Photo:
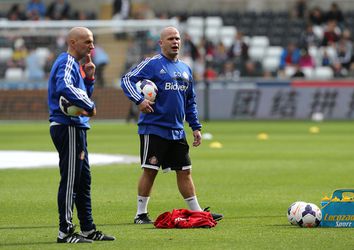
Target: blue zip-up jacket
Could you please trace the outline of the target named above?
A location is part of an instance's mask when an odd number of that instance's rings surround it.
[[[48,83],[48,95],[49,117],[49,121],[61,124],[70,125],[85,128],[90,128],[89,121],[89,117],[83,116],[74,117],[65,115],[61,110],[59,106],[59,100],[60,96],[64,96],[69,102],[76,106],[80,107],[89,112],[92,112],[95,106],[94,102],[90,98],[93,92],[94,87],[93,80],[85,79],[84,80],[80,72],[80,65],[78,61],[68,53],[64,52],[59,55],[52,67]]]
[[[154,134],[167,139],[175,140],[185,138],[184,125],[184,119],[188,122],[193,131],[201,128],[202,126],[198,120],[198,116],[192,71],[189,66],[180,60],[172,61],[167,58],[164,55],[160,54],[151,58],[147,58],[129,72],[122,77],[121,86],[126,96],[137,105],[141,103],[144,99],[143,95],[136,90],[136,83],[141,80],[148,79],[154,82],[159,90],[155,102],[153,105],[154,112],[149,114],[141,113],[138,122],[138,134]]]

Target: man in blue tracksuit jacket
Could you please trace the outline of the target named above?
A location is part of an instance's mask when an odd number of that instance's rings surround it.
[[[164,172],[172,170],[176,171],[177,179],[177,185],[190,210],[202,211],[197,199],[191,173],[191,162],[189,154],[189,146],[187,142],[184,127],[184,119],[188,122],[193,132],[194,139],[193,146],[198,147],[201,143],[201,125],[198,119],[195,91],[194,90],[192,72],[189,66],[178,59],[181,42],[180,35],[177,29],[173,27],[167,27],[162,30],[159,43],[161,48],[162,53],[151,58],[147,58],[129,72],[122,77],[121,86],[126,96],[138,106],[141,112],[138,123],[138,131],[140,138],[140,149],[141,165],[143,172],[138,184],[137,212],[133,222],[137,224],[147,224],[152,222],[148,216],[147,207],[152,187],[160,166]],[[158,92],[155,102],[144,99],[143,95],[137,90],[135,86],[137,82],[147,78],[157,84]],[[223,216],[219,214],[212,214],[215,219],[220,220]]]
[[[50,132],[52,140],[59,154],[59,163],[61,179],[58,192],[59,232],[57,239],[57,243],[90,243],[94,240],[113,240],[116,238],[104,234],[100,231],[97,231],[92,217],[91,200],[91,178],[87,147],[87,136],[86,131],[90,128],[89,123],[89,117],[96,115],[95,103],[90,99],[94,88],[94,80],[95,66],[91,60],[90,51],[94,48],[92,32],[88,29],[83,27],[75,27],[69,31],[67,38],[68,49],[67,52],[60,54],[52,66],[48,84],[48,100],[49,110]],[[64,96],[71,104],[83,108],[83,110],[80,116],[69,116],[63,113],[59,105],[59,97]],[[75,233],[75,229],[72,221],[74,204],[76,205],[78,217],[80,222],[81,234]],[[85,63],[82,67],[82,73],[81,71],[80,60],[85,59]]]

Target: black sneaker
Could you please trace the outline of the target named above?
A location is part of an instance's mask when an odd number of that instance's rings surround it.
[[[114,241],[116,238],[113,236],[106,235],[101,232],[103,231],[98,231],[94,230],[93,232],[88,234],[89,235],[85,235],[85,233],[81,232],[81,236],[87,239],[95,241]]]
[[[92,243],[93,241],[86,238],[76,233],[72,233],[63,238],[62,239],[58,237],[57,239],[57,243]]]
[[[209,209],[211,207],[208,207],[206,208],[202,211],[210,212],[212,216],[215,221],[219,221],[219,220],[223,219],[224,216],[222,214],[212,213],[211,213]]]
[[[134,219],[134,224],[151,224],[153,223],[149,217],[148,218],[148,213],[145,213],[137,215]]]

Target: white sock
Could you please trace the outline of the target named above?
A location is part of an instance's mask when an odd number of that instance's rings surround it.
[[[85,236],[87,236],[96,231],[94,230],[96,229],[93,229],[89,231],[81,231],[81,234]]]
[[[58,237],[58,238],[62,239],[66,237],[68,234],[64,233],[60,231],[59,230]]]
[[[146,197],[140,196],[138,194],[137,199],[137,215],[140,214],[147,213],[147,207],[150,197]]]
[[[190,210],[197,211],[202,211],[202,210],[199,204],[196,196],[191,196],[193,197],[186,198],[185,200]]]

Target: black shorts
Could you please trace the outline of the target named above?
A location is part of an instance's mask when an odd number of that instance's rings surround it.
[[[140,151],[141,167],[159,170],[160,166],[165,173],[172,170],[186,170],[191,169],[191,162],[189,154],[189,146],[185,138],[178,140],[168,140],[163,138],[156,135],[151,134],[149,135],[140,135]]]

